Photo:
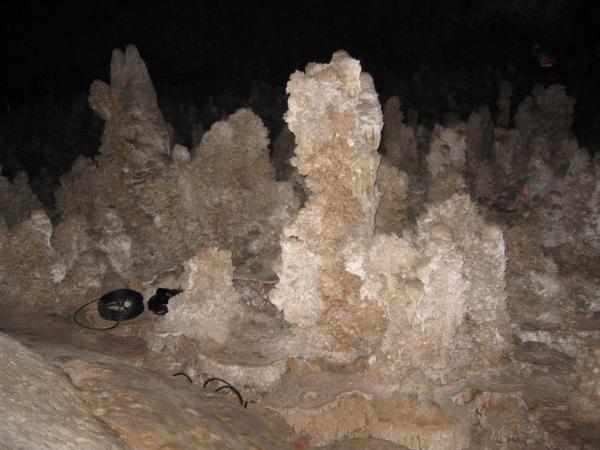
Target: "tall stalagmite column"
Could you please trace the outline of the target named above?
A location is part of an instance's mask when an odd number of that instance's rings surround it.
[[[362,262],[374,233],[374,218],[379,203],[375,184],[380,158],[377,152],[383,125],[383,117],[371,76],[361,72],[360,63],[342,51],[334,53],[330,64],[309,64],[304,72],[295,72],[288,83],[289,107],[285,119],[295,136],[297,145],[292,162],[305,177],[311,196],[292,224],[284,229],[282,241],[282,266],[279,272],[280,282],[271,295],[271,301],[283,311],[287,320],[301,329],[313,326],[318,323],[337,344],[363,345],[359,341],[368,340],[368,331],[361,336],[358,322],[364,321],[363,326],[372,327],[380,321],[369,321],[373,308],[360,300]],[[358,308],[363,308],[364,315],[351,314]],[[319,344],[327,346],[323,339]]]

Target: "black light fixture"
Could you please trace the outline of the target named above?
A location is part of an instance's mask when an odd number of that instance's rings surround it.
[[[97,305],[100,316],[106,320],[119,321],[124,321],[132,319],[141,314],[144,310],[143,294],[130,289],[118,289],[109,292],[100,297]]]

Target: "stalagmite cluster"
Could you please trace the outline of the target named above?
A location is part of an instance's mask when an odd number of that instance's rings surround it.
[[[135,47],[129,46],[125,53],[115,51],[111,65],[111,86],[97,80],[92,86],[89,103],[106,122],[100,156],[94,160],[80,159],[69,173],[63,177],[57,201],[60,214],[64,220],[80,220],[79,227],[93,237],[91,246],[108,260],[109,268],[123,283],[142,284],[148,288],[163,273],[182,270],[184,262],[202,248],[217,246],[232,252],[234,262],[250,273],[269,273],[278,254],[277,236],[284,224],[291,220],[297,207],[292,185],[285,182],[276,182],[268,156],[267,130],[256,115],[249,110],[240,110],[224,121],[215,123],[204,135],[198,147],[190,151],[179,144],[170,146],[166,124],[162,118],[147,70]],[[54,239],[62,240],[59,230]]]
[[[410,446],[421,441],[423,448],[461,448],[466,444],[467,414],[444,406],[440,391],[483,372],[492,371],[502,366],[510,345],[504,276],[506,261],[502,228],[495,224],[487,224],[466,191],[465,174],[466,135],[463,123],[451,128],[438,127],[433,131],[429,155],[425,160],[428,202],[413,226],[401,223],[407,197],[410,193],[409,178],[392,165],[398,158],[380,161],[371,142],[379,142],[380,109],[369,78],[362,74],[356,62],[343,53],[335,54],[330,65],[309,65],[304,73],[294,75],[288,85],[290,109],[286,117],[290,130],[296,134],[297,149],[293,163],[305,177],[311,195],[293,223],[283,229],[281,279],[271,295],[271,301],[281,309],[295,332],[304,358],[318,356],[332,363],[346,364],[351,374],[339,383],[348,385],[335,393],[326,393],[321,389],[330,383],[313,374],[313,383],[297,396],[310,395],[314,405],[298,407],[273,398],[274,406],[297,430],[310,434],[321,444],[366,429],[371,434]],[[386,417],[377,411],[385,402],[406,402],[411,395],[418,396],[404,406],[432,412],[421,426],[405,416]],[[356,412],[356,422],[345,414],[344,425],[333,419],[343,410]],[[363,123],[372,124],[365,135]],[[283,386],[290,386],[297,381],[283,381]]]
[[[65,320],[76,307],[112,289],[127,287],[151,296],[158,287],[183,289],[169,300],[167,315],[145,315],[102,336],[142,346],[144,351],[126,355],[127,364],[62,347],[30,341],[31,346],[45,349],[83,394],[67,388],[58,401],[81,395],[95,407],[79,418],[88,440],[105,432],[94,415],[112,427],[106,448],[126,448],[134,435],[154,446],[169,442],[156,434],[124,433],[114,422],[125,402],[138,402],[150,421],[159,417],[160,394],[142,403],[142,391],[126,382],[131,373],[146,379],[157,391],[174,392],[156,377],[184,371],[196,383],[213,375],[232,381],[250,400],[249,413],[224,415],[224,406],[174,395],[190,409],[211,404],[213,413],[198,416],[219,430],[219,441],[250,443],[222,423],[255,414],[287,431],[253,438],[266,448],[289,448],[297,436],[318,447],[351,438],[380,439],[391,445],[425,449],[508,448],[573,449],[600,443],[598,379],[600,368],[600,159],[580,148],[571,131],[574,103],[561,86],[537,86],[511,117],[511,84],[501,84],[496,117],[484,106],[463,122],[454,116],[432,127],[405,121],[399,98],[391,97],[382,110],[372,77],[344,50],[334,53],[329,63],[312,63],[292,75],[287,86],[288,112],[271,156],[267,129],[256,113],[246,107],[213,124],[192,149],[172,141],[147,69],[134,45],[112,54],[110,83],[92,83],[89,105],[106,122],[98,157],[80,157],[61,180],[55,214],[45,213],[22,173],[11,182],[0,177],[0,294],[5,304],[44,312]],[[112,404],[84,380],[111,389],[101,370],[113,371],[123,396]],[[12,353],[34,368],[40,362],[12,341],[0,335],[0,352]],[[184,437],[195,445],[212,434],[200,425]],[[251,104],[270,112],[256,91]],[[12,421],[8,429],[13,443],[19,427]],[[74,401],[72,411],[86,409],[85,403]],[[77,332],[87,348],[97,347]],[[266,422],[257,421],[256,430],[267,430]],[[267,113],[271,125],[279,120]],[[95,322],[93,309],[86,318]]]
[[[400,237],[401,226],[388,226],[398,234],[375,233],[373,215],[381,206],[376,177],[380,160],[371,141],[378,142],[381,113],[369,78],[362,74],[356,62],[343,53],[335,54],[330,65],[310,65],[305,74],[295,74],[289,83],[290,107],[286,119],[298,142],[294,163],[305,176],[311,195],[295,221],[284,229],[282,264],[279,283],[271,295],[272,302],[283,310],[286,319],[307,336],[306,353],[311,354],[310,342],[320,331],[314,352],[344,361],[376,355],[397,367],[426,367],[425,360],[431,360],[431,369],[463,367],[462,359],[476,360],[460,353],[468,352],[474,341],[486,348],[486,358],[501,352],[505,341],[501,337],[506,327],[504,281],[505,258],[502,231],[497,225],[485,225],[472,202],[464,192],[465,134],[460,130],[436,128],[427,162],[430,203],[410,237]],[[378,175],[384,179],[396,179],[396,196],[406,195],[406,176],[392,166],[382,165]],[[385,207],[399,209],[403,203],[399,197],[397,203],[387,199]],[[467,341],[462,352],[453,346],[454,339]],[[366,134],[363,123],[375,124]],[[472,329],[460,333],[468,320]],[[481,334],[473,340],[473,329]],[[420,351],[411,351],[414,346],[422,347]]]

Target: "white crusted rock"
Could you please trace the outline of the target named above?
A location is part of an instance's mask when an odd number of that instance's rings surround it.
[[[187,162],[191,160],[191,158],[190,154],[188,150],[185,146],[179,144],[175,144],[171,150],[171,158],[175,161],[183,162],[183,163]]]
[[[157,330],[165,335],[184,335],[202,342],[211,339],[219,344],[224,343],[234,325],[232,322],[240,311],[240,297],[233,287],[233,267],[231,263],[231,252],[214,249],[202,250],[185,264],[185,271],[182,277],[182,286],[183,292],[173,299],[169,306],[169,312],[157,326]]]
[[[311,196],[292,224],[284,228],[282,241],[282,264],[278,273],[280,281],[270,298],[275,305],[283,310],[286,320],[302,329],[316,331],[314,324],[322,323],[322,333],[306,336],[322,351],[348,356],[348,352],[363,351],[367,340],[373,345],[379,332],[377,322],[382,322],[379,305],[360,301],[361,266],[374,232],[374,224],[378,203],[378,196],[375,184],[380,159],[376,151],[379,144],[382,125],[382,115],[371,77],[360,71],[360,63],[341,51],[334,54],[330,64],[308,64],[305,73],[297,72],[292,75],[287,88],[289,95],[289,109],[285,117],[291,131],[295,134],[297,147],[292,162],[304,177]],[[363,339],[367,316],[374,320],[370,325],[374,339]]]

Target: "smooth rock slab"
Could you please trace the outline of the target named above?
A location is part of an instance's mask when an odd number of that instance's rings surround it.
[[[7,335],[0,333],[0,448],[13,450],[70,449],[102,450],[130,448],[92,414],[63,373],[46,363],[41,357]]]

